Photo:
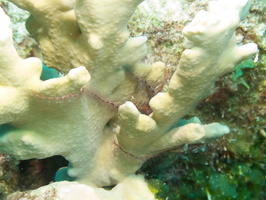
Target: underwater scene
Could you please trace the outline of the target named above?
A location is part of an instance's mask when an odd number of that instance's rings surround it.
[[[108,0],[45,0],[41,1],[27,0],[0,0],[0,185],[0,200],[84,199],[100,200],[262,200],[266,198],[266,0]]]

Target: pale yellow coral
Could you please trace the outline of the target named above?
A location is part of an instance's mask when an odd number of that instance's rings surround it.
[[[170,149],[193,143],[204,142],[210,138],[217,137],[230,132],[228,127],[215,123],[204,125],[192,120],[181,126],[177,126],[178,121],[208,95],[218,77],[231,71],[239,61],[251,56],[257,52],[256,44],[250,44],[240,47],[236,47],[234,32],[240,20],[245,17],[249,2],[248,0],[223,1],[213,2],[210,11],[201,11],[188,27],[183,30],[188,40],[179,65],[169,82],[168,91],[161,91],[162,83],[166,83],[167,74],[163,63],[159,62],[149,65],[144,65],[139,63],[146,54],[146,37],[130,38],[126,25],[134,10],[141,0],[76,0],[45,1],[25,0],[9,0],[32,13],[27,26],[32,35],[39,42],[46,66],[55,68],[63,73],[62,77],[55,78],[44,81],[40,80],[42,62],[36,58],[21,59],[13,47],[8,17],[0,10],[0,121],[1,126],[0,151],[11,154],[19,159],[42,158],[58,155],[64,156],[71,164],[57,173],[57,180],[73,180],[90,185],[101,187],[119,183],[125,178],[135,173],[148,158]],[[142,114],[139,110],[144,110]]]

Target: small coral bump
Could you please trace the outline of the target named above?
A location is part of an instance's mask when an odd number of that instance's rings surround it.
[[[244,45],[238,48],[238,54],[240,58],[240,60],[243,60],[248,59],[259,51],[258,48],[257,44],[253,43],[249,43],[249,44]]]
[[[147,37],[143,36],[138,36],[140,37],[131,38],[128,40],[128,44],[131,45],[133,46],[131,47],[139,47],[143,46],[146,42],[147,41]]]
[[[204,138],[212,138],[219,137],[223,135],[227,134],[231,131],[230,130],[228,126],[217,123],[210,123],[212,124],[204,125],[203,124],[204,130],[205,128],[206,133]]]
[[[119,115],[121,119],[125,119],[135,121],[138,119],[140,113],[139,112],[135,105],[132,102],[128,101],[126,102],[122,105],[119,108]]]
[[[68,76],[71,81],[75,81],[77,83],[81,85],[84,85],[88,83],[91,77],[89,73],[84,66],[80,66],[82,67],[75,68],[70,70],[68,74]]]
[[[101,37],[96,34],[91,33],[89,36],[88,42],[92,49],[97,51],[98,50],[102,48],[103,47],[103,43]]]

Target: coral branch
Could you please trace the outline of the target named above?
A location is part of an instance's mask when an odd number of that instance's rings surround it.
[[[130,38],[127,23],[136,8],[143,0],[43,0],[39,1],[29,0],[9,0],[18,6],[29,11],[31,15],[27,22],[27,29],[40,45],[45,65],[58,70],[62,75],[58,77],[48,76],[44,81],[39,78],[45,74],[41,60],[37,58],[20,59],[13,45],[9,17],[0,8],[0,149],[1,153],[8,153],[19,159],[42,158],[58,155],[65,157],[69,162],[69,166],[59,170],[56,175],[56,181],[71,180],[92,186],[90,194],[97,190],[109,194],[121,187],[119,183],[128,180],[139,182],[139,179],[130,178],[148,158],[173,149],[178,149],[187,144],[202,143],[210,139],[229,133],[229,127],[216,123],[202,125],[197,118],[180,122],[181,118],[197,105],[205,97],[209,94],[216,80],[233,69],[236,64],[242,60],[250,57],[257,52],[257,45],[251,44],[237,47],[234,32],[240,20],[245,18],[250,4],[250,0],[225,0],[211,1],[209,11],[200,11],[191,24],[185,27],[183,32],[187,40],[179,65],[170,80],[168,87],[164,88],[168,81],[168,70],[162,62],[143,64],[138,63],[146,56],[147,50],[146,44],[147,36]],[[111,192],[94,188],[118,184]],[[53,184],[59,188],[61,184]],[[147,199],[142,195],[139,199]]]
[[[239,61],[252,56],[258,51],[256,44],[250,44],[240,47],[236,46],[234,31],[239,22],[240,16],[247,9],[245,4],[234,4],[229,6],[228,1],[226,5],[219,1],[217,4],[222,4],[221,8],[228,8],[219,10],[213,1],[212,8],[209,12],[201,11],[195,18],[190,25],[184,28],[184,34],[189,40],[187,46],[189,48],[184,51],[181,58],[180,65],[170,80],[169,88],[167,92],[158,94],[151,99],[149,104],[153,112],[149,117],[139,114],[136,108],[131,103],[126,103],[119,108],[119,124],[121,128],[118,135],[118,139],[120,146],[131,154],[144,156],[159,152],[172,147],[188,143],[200,142],[203,138],[216,137],[220,136],[229,132],[228,127],[217,124],[207,125],[213,129],[206,128],[198,124],[191,124],[172,129],[181,118],[198,104],[198,102],[208,95],[218,77],[230,72]],[[250,2],[246,1],[247,5]],[[212,9],[216,6],[217,9]]]

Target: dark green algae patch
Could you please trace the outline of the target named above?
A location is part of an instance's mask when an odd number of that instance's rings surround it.
[[[149,161],[142,169],[140,173],[144,174],[153,192],[156,193],[156,197],[160,200],[176,200],[180,199],[185,200],[194,199],[201,200],[229,200],[233,199],[250,200],[264,200],[266,196],[265,167],[265,163],[263,163],[263,156],[260,152],[265,149],[265,142],[262,140],[258,140],[257,144],[252,145],[250,151],[250,155],[236,155],[226,149],[221,149],[217,151],[216,146],[217,144],[208,145],[203,148],[198,146],[186,153],[168,153]]]

